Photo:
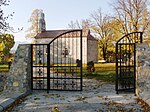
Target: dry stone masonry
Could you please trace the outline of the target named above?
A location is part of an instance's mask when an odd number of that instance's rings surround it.
[[[137,46],[137,50],[136,48],[137,52],[136,56],[137,62],[137,72],[136,70],[137,74],[137,87],[136,91],[138,96],[148,104],[150,105],[150,47],[147,43],[143,43],[138,45]]]
[[[0,91],[1,93],[4,89],[6,83],[6,79],[8,75],[8,73],[7,73],[3,72],[5,73],[0,73]]]
[[[31,45],[19,45],[17,51],[16,51],[14,60],[10,69],[10,71],[6,81],[5,89],[4,94],[7,93],[7,95],[9,95],[8,93],[15,94],[13,95],[18,94],[22,94],[27,92],[31,90],[30,86],[31,82],[30,80],[31,76],[30,73],[31,75],[31,67],[30,69],[31,65],[30,63],[31,59],[30,56],[31,56],[30,52],[31,48],[30,50],[31,46],[30,48]]]

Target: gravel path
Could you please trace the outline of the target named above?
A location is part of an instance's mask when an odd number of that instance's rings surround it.
[[[115,91],[115,86],[111,84],[106,84],[102,82],[88,79],[84,79],[84,84],[83,91],[81,92],[76,92],[56,91],[50,91],[49,95],[48,93],[47,95],[46,91],[35,91],[30,95],[27,98],[26,96],[26,100],[19,105],[14,108],[12,112],[148,112],[142,108],[136,101],[136,96],[133,95],[135,94],[121,94],[117,95]]]

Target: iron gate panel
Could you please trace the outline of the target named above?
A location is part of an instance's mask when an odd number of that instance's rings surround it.
[[[47,90],[47,91],[51,90],[55,90],[74,91],[81,91],[82,89],[82,30],[70,30],[56,37],[48,44],[32,44],[31,47],[31,55],[32,53],[31,60],[31,71],[32,75],[31,80],[32,80],[31,85],[33,90]]]
[[[48,73],[50,74],[48,80],[49,78],[49,90],[82,90],[82,30],[72,30],[74,31],[69,31],[62,34],[52,40],[49,44],[49,49],[50,55],[48,56],[49,62],[48,62],[50,66],[48,68],[50,72]]]
[[[49,45],[45,44],[31,44],[31,86],[32,88],[30,89],[35,90],[47,90],[47,69],[48,71],[47,66],[47,49],[48,47],[47,46]]]
[[[142,32],[134,32],[132,33],[131,33],[122,37],[116,44],[116,89],[117,95],[119,91],[135,92],[136,86],[136,43],[142,43]]]

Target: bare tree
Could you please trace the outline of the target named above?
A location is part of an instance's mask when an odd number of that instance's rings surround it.
[[[4,13],[2,7],[3,6],[8,6],[10,2],[10,0],[0,0],[0,32],[1,34],[6,32],[10,32],[10,31],[14,33],[15,33],[22,30],[24,28],[18,28],[18,30],[14,30],[14,28],[10,26],[10,25],[7,21],[8,19],[12,19],[12,18],[14,14],[14,12],[11,12],[13,13],[6,15],[8,16],[4,16],[7,14],[4,15]]]
[[[14,31],[13,30],[12,26],[11,28],[8,22],[6,21],[13,16],[13,14],[9,14],[9,15],[5,17],[3,11],[2,6],[8,6],[10,1],[8,0],[0,0],[0,33],[2,33],[6,31],[10,30]],[[14,12],[13,11],[13,13],[14,13]]]
[[[118,30],[120,27],[120,23],[114,19],[106,15],[103,15],[100,8],[99,10],[98,8],[98,10],[92,13],[91,15],[91,19],[87,19],[79,21],[74,21],[76,22],[71,21],[68,25],[71,29],[79,28],[84,30],[85,29],[90,29],[92,34],[96,36],[95,37],[98,39],[99,53],[99,58],[101,58],[101,57],[105,60],[109,59],[108,58],[107,53],[111,51],[112,52],[114,52],[114,44],[117,39],[117,37],[120,37],[120,32],[119,34]]]
[[[147,0],[117,0],[117,1],[113,7],[115,9],[116,13],[117,16],[115,17],[118,22],[120,22],[121,26],[121,33],[126,34],[132,32],[136,32],[140,31],[145,32],[147,29],[150,23],[149,13],[147,8],[147,4],[148,4]]]
[[[111,24],[112,21],[110,17],[106,15],[103,15],[101,9],[98,9],[98,10],[91,14],[92,27],[91,28],[93,31],[95,35],[95,36],[99,38],[99,48],[101,49],[104,61],[105,60],[107,60],[107,57],[106,57],[108,49],[109,46],[112,45],[113,34],[112,29],[112,24],[111,26],[112,22]]]
[[[69,28],[74,29],[78,28],[79,29],[84,29],[82,30],[86,29],[90,29],[91,25],[91,21],[88,19],[84,19],[80,21],[76,20],[75,22],[71,21],[69,25],[68,23]]]

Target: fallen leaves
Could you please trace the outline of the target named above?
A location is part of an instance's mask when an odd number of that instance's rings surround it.
[[[142,100],[138,98],[136,100],[140,106],[141,105],[146,111],[147,109],[147,112],[150,112],[150,107],[147,103]]]

